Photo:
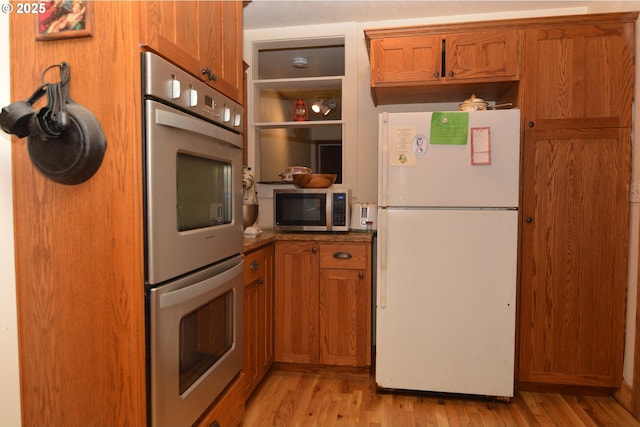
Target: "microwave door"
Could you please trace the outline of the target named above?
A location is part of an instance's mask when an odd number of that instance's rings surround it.
[[[275,192],[274,215],[274,228],[279,230],[302,231],[327,231],[328,219],[330,206],[327,202],[327,193],[295,192]]]

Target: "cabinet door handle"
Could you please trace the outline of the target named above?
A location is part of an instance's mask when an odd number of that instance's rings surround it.
[[[352,258],[352,256],[350,253],[340,251],[342,252],[337,252],[333,254],[333,256],[336,260],[337,259],[347,260]]]
[[[250,270],[257,270],[260,266],[259,262],[255,260],[250,263]]]
[[[201,70],[201,72],[202,74],[207,76],[208,80],[212,81],[216,81],[217,80],[217,76],[214,72],[213,74],[209,68],[205,68]]]

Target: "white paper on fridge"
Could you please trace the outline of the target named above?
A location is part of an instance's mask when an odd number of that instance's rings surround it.
[[[416,159],[413,148],[414,142],[414,138],[417,132],[415,127],[390,127],[389,144],[389,166],[414,166]]]
[[[490,127],[475,127],[470,129],[471,137],[471,165],[491,165],[491,150],[490,131]]]

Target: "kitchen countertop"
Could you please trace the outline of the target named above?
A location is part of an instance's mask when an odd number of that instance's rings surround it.
[[[266,245],[278,241],[306,241],[310,240],[328,242],[372,242],[375,232],[334,232],[330,233],[316,232],[275,232],[271,229],[267,229],[263,228],[261,233],[253,237],[244,236],[243,249],[243,253],[247,253]]]

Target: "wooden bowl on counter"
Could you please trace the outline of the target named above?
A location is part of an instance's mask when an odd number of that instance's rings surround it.
[[[308,174],[299,174],[293,175],[293,179],[294,183],[297,187],[304,188],[327,188],[334,184],[337,177],[337,174],[315,174],[312,173]]]

